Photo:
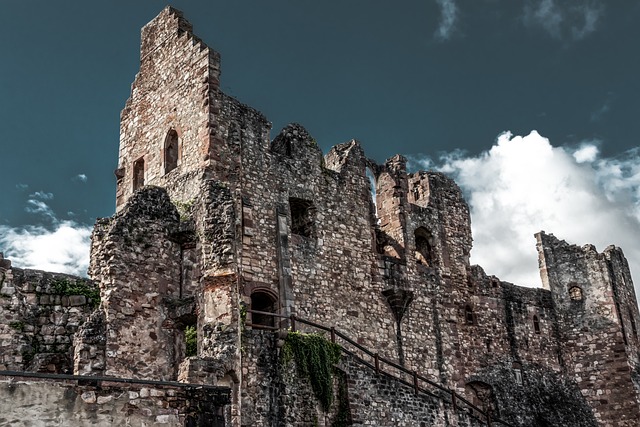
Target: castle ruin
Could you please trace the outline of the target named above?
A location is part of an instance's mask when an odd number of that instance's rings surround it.
[[[0,418],[16,425],[45,413],[49,421],[70,425],[357,426],[639,426],[640,414],[640,316],[628,264],[620,248],[610,246],[600,253],[591,245],[575,246],[544,232],[536,233],[542,289],[525,288],[502,281],[468,262],[472,243],[469,209],[457,184],[440,172],[407,173],[405,158],[396,155],[381,165],[367,158],[355,139],[335,146],[325,156],[304,127],[292,123],[270,140],[271,123],[259,112],[220,91],[220,55],[197,38],[180,12],[168,7],[142,29],[140,68],[121,116],[115,216],[98,220],[93,231],[89,279],[16,268],[0,257],[0,390],[3,400]],[[295,361],[282,357],[291,332],[320,333],[344,349],[331,381],[334,399],[324,405]],[[186,339],[189,329],[197,332],[195,355],[188,354]]]

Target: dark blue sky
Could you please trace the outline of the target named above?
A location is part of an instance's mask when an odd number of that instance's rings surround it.
[[[600,139],[602,153],[615,154],[636,145],[635,137],[640,131],[640,62],[638,50],[640,7],[638,2],[573,2],[577,6],[590,3],[599,13],[593,30],[578,40],[570,29],[582,27],[583,14],[555,6],[564,15],[557,35],[530,17],[543,2],[485,0],[458,2],[451,36],[444,41],[435,34],[441,22],[441,6],[432,0],[394,2],[369,0],[322,2],[300,1],[187,1],[172,2],[193,24],[197,34],[223,55],[223,90],[264,112],[274,125],[272,136],[286,123],[296,121],[307,127],[324,149],[351,138],[360,139],[369,155],[380,162],[396,153],[429,155],[461,148],[475,154],[490,147],[499,133],[508,129],[517,135],[536,129],[556,144],[575,144],[584,139]],[[112,1],[104,2],[3,0],[0,46],[3,56],[0,71],[0,115],[2,122],[2,166],[0,174],[4,195],[0,210],[0,223],[16,225],[33,221],[24,211],[25,193],[41,190],[55,194],[49,205],[63,218],[69,210],[85,221],[112,214],[114,202],[114,170],[117,160],[119,112],[123,106],[138,66],[139,30],[167,4],[157,1]],[[86,183],[71,180],[77,174],[86,174]],[[30,186],[25,191],[15,187],[20,183]]]
[[[387,0],[309,1],[182,0],[172,2],[194,26],[195,33],[222,55],[222,90],[263,112],[273,123],[272,138],[289,121],[303,124],[326,152],[330,146],[354,138],[362,142],[368,155],[380,162],[398,152],[419,159],[462,150],[471,157],[491,148],[504,130],[523,136],[535,128],[555,146],[577,147],[588,141],[600,149],[600,155],[614,158],[637,146],[636,137],[640,132],[640,49],[640,2],[584,0],[428,0],[391,2]],[[167,3],[153,0],[67,1],[3,0],[0,22],[0,118],[2,124],[0,181],[2,185],[0,226],[13,227],[70,220],[89,225],[96,218],[113,214],[120,114],[139,64],[140,28],[158,14]]]

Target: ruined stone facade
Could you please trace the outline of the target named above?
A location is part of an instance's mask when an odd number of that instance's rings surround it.
[[[68,363],[49,369],[84,375],[218,385],[232,390],[225,423],[234,426],[281,425],[476,426],[488,422],[457,407],[454,399],[415,390],[407,371],[427,378],[473,403],[492,418],[514,426],[637,426],[640,415],[640,315],[628,266],[621,249],[611,246],[600,254],[592,246],[576,247],[543,232],[537,233],[542,289],[523,288],[502,281],[468,262],[472,244],[469,209],[458,186],[441,172],[407,173],[405,158],[397,155],[380,165],[367,158],[356,140],[334,146],[325,156],[304,127],[292,123],[270,140],[270,123],[261,113],[220,92],[220,56],[196,37],[180,12],[168,7],[142,29],[141,66],[122,114],[115,216],[97,221],[93,234],[89,276],[100,288],[101,305],[93,312],[81,298],[53,310],[68,313],[59,331]],[[335,388],[343,394],[327,412],[319,406],[305,380],[281,359],[282,343],[293,316],[340,330],[359,345],[406,369],[383,374],[358,360],[366,357],[346,341],[340,344],[353,353],[338,364]],[[1,301],[3,369],[24,370],[42,369],[14,354],[29,338],[57,342],[59,335],[42,335],[47,322],[19,331],[7,325],[32,304],[45,311],[44,301],[59,301],[46,288],[30,298],[28,290],[44,279],[11,280],[23,274],[0,263],[3,280]],[[185,333],[192,326],[197,332],[197,354],[187,356]],[[253,311],[279,313],[278,319]]]

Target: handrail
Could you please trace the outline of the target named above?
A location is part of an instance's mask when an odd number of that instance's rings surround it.
[[[414,389],[416,393],[421,392],[451,404],[456,409],[462,406],[466,406],[470,416],[477,418],[476,413],[490,426],[500,424],[507,427],[515,427],[499,418],[493,419],[491,415],[473,404],[456,392],[433,381],[392,361],[372,352],[343,333],[335,329],[297,316],[293,314],[288,316],[276,313],[247,309],[247,312],[281,318],[288,318],[290,322],[290,330],[296,333],[296,321],[301,323],[331,333],[331,341],[335,343],[337,337],[356,348],[361,352],[373,359],[373,363],[364,359],[354,352],[340,345],[342,352],[352,357],[360,363],[372,369],[377,373],[386,375]],[[381,364],[385,364],[409,376],[411,381],[407,380],[382,369]],[[442,393],[433,392],[425,388],[419,381],[437,389]]]

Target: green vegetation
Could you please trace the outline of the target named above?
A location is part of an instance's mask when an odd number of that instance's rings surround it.
[[[197,354],[197,331],[195,326],[187,326],[185,329],[186,355],[187,357],[196,356]]]
[[[84,295],[87,299],[89,305],[93,308],[97,307],[100,302],[100,289],[96,286],[91,286],[81,280],[71,280],[67,278],[59,278],[52,283],[53,293],[60,295],[65,295],[69,296],[74,295]]]
[[[22,332],[24,329],[24,322],[20,321],[11,321],[13,322],[9,322],[8,326],[17,331]]]
[[[180,221],[186,221],[190,219],[191,219],[191,211],[193,206],[194,200],[190,200],[186,202],[177,201],[173,201],[174,206],[175,205],[179,215],[180,219]]]
[[[329,409],[333,400],[333,371],[340,358],[342,348],[338,345],[329,341],[323,336],[319,334],[308,334],[296,332],[291,332],[287,335],[283,349],[283,354],[284,362],[288,363],[291,359],[295,360],[298,372],[300,376],[308,378],[315,394],[325,411]]]

